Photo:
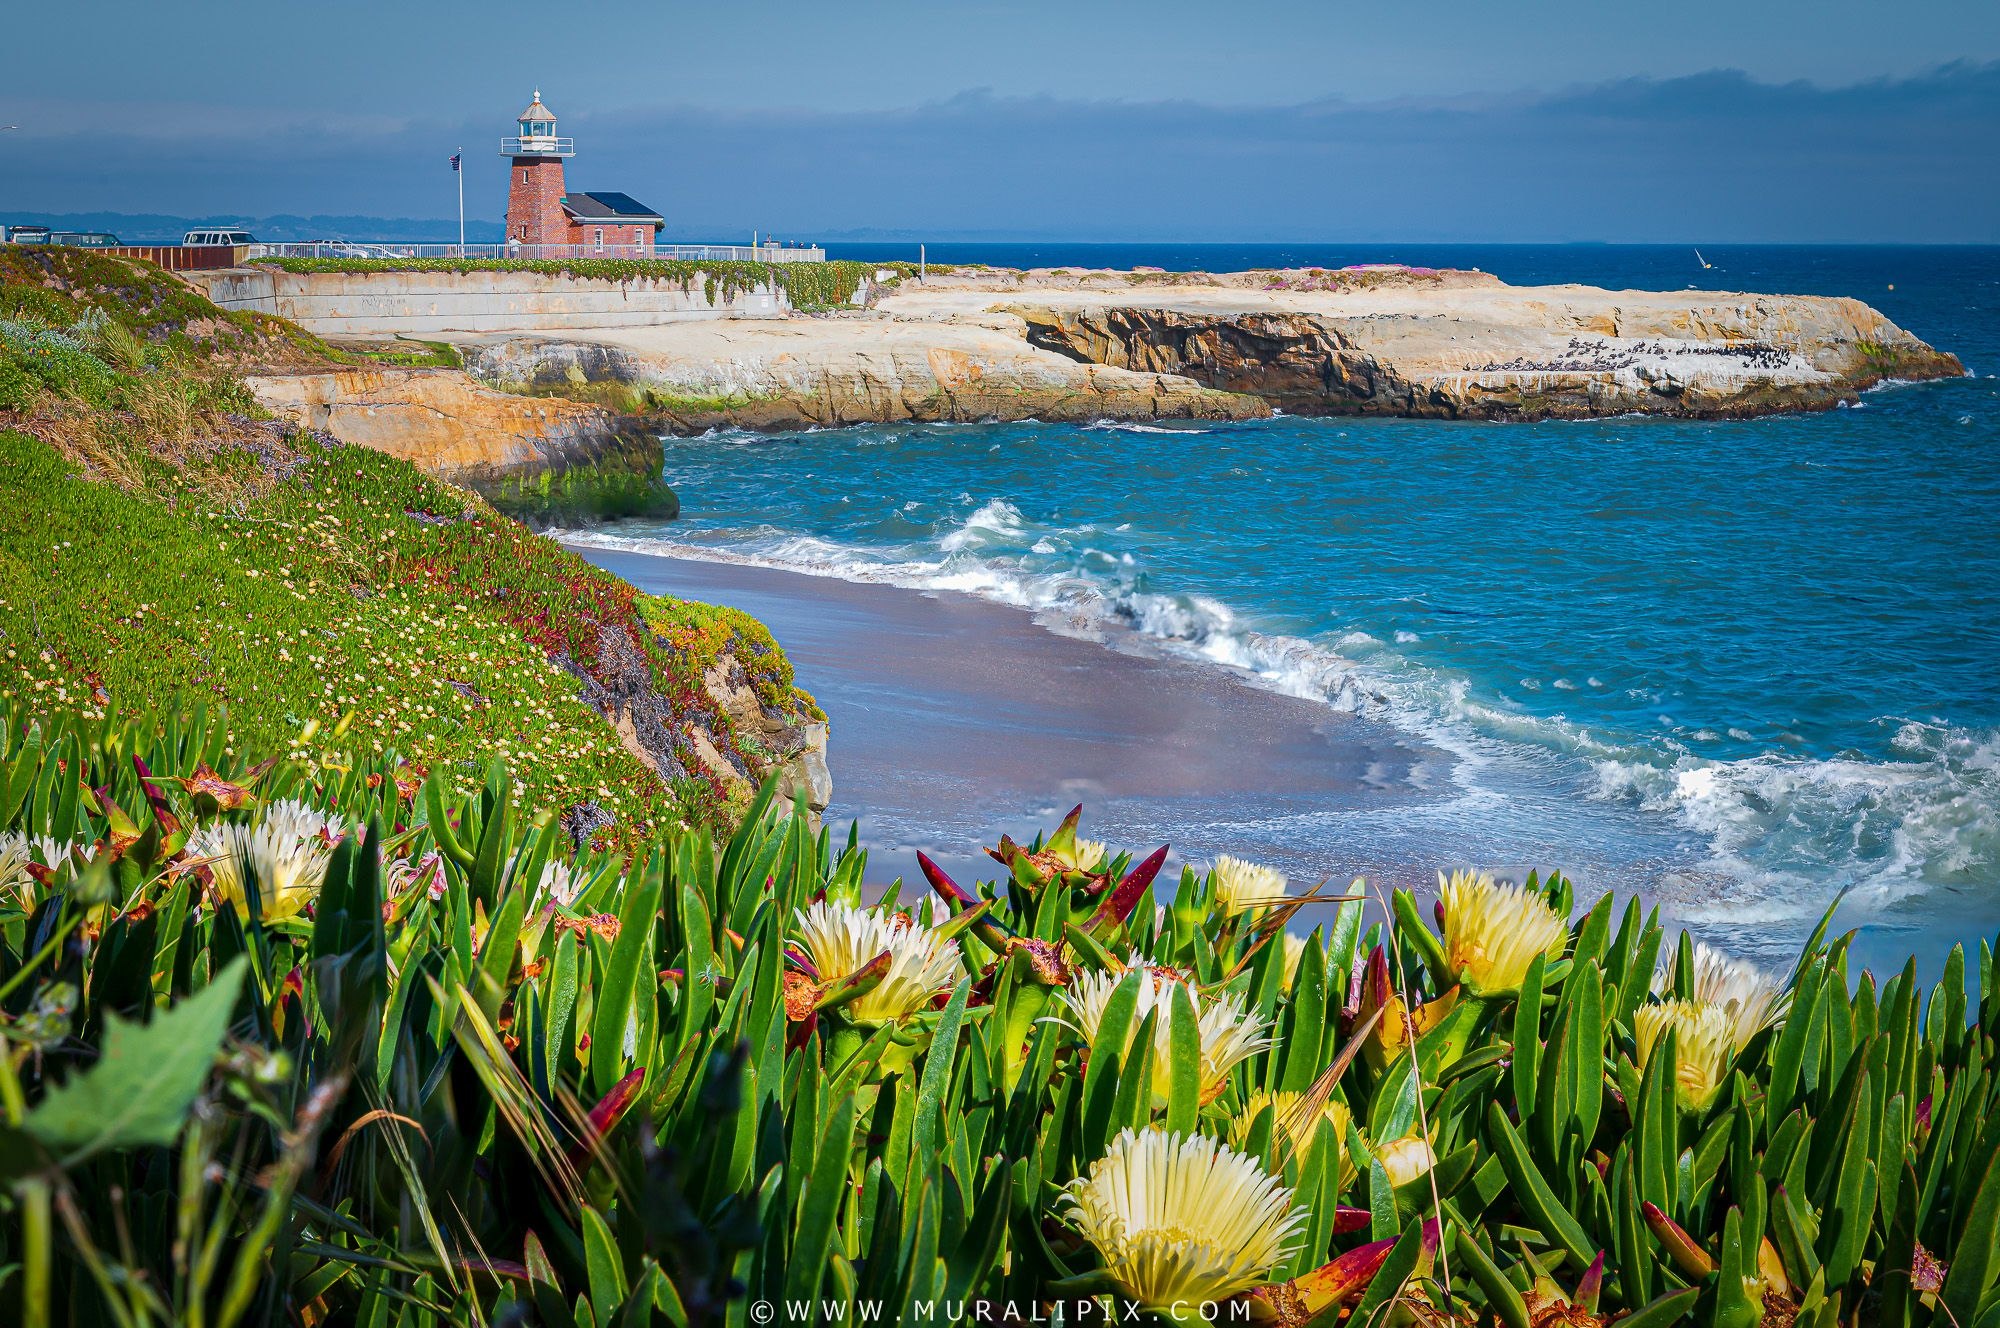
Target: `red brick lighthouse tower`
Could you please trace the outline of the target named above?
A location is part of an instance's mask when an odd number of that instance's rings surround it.
[[[537,88],[532,104],[518,116],[519,136],[502,139],[501,154],[511,158],[509,199],[506,217],[508,241],[525,245],[554,245],[570,243],[570,220],[563,207],[565,192],[563,159],[574,154],[574,140],[555,137],[556,117],[542,103]]]

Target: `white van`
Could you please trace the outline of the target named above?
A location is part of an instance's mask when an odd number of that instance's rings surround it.
[[[187,230],[182,241],[182,246],[237,246],[257,243],[253,235],[246,231],[226,229]]]

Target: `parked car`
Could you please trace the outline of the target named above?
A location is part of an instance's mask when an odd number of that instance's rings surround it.
[[[49,234],[47,240],[50,244],[80,247],[114,247],[120,244],[119,237],[112,233],[100,232],[78,232],[56,231]]]
[[[249,231],[233,229],[199,229],[186,231],[182,242],[182,246],[242,246],[258,243]]]
[[[49,227],[36,225],[0,226],[0,239],[10,243],[25,244],[44,244],[49,242],[50,232]]]

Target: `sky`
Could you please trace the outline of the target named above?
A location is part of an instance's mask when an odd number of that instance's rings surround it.
[[[2000,242],[2000,5],[1990,0],[1662,0],[1643,6],[1576,0],[1409,0],[1387,3],[1153,0],[849,0],[845,3],[424,3],[349,0],[333,5],[103,2],[15,7],[0,46],[0,126],[0,198],[0,220],[12,212],[453,217],[458,202],[447,158],[463,145],[468,216],[500,216],[507,177],[497,142],[537,86],[577,144],[569,187],[624,190],[664,213],[675,239],[902,237],[1171,240]]]

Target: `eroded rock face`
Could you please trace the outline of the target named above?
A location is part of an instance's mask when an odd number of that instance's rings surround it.
[[[1400,414],[1415,403],[1419,389],[1354,345],[1337,330],[1308,315],[1254,313],[1218,316],[1148,308],[1061,310],[1018,308],[1030,344],[1084,361],[1152,373],[1183,376],[1222,390],[1253,395],[1288,413],[1326,414],[1335,403],[1373,404]]]
[[[565,656],[556,660],[579,684],[581,699],[608,722],[624,747],[667,781],[711,774],[725,786],[733,802],[744,803],[771,772],[779,772],[779,797],[790,799],[801,793],[816,817],[831,800],[832,780],[827,761],[828,724],[806,714],[788,714],[763,703],[735,646],[727,647],[702,675],[701,689],[735,728],[734,742],[701,707],[680,708],[662,691],[642,652],[625,632],[606,624],[599,629],[596,660],[589,670]]]
[[[662,454],[657,435],[637,420],[602,406],[549,397],[523,397],[483,386],[459,370],[374,368],[250,376],[244,380],[265,408],[352,445],[364,446],[402,458],[428,473],[477,490],[501,510],[536,526],[623,515],[674,516],[679,505],[661,478]]]
[[[1372,313],[1348,318],[1295,312],[1215,312],[1133,307],[1016,308],[1031,344],[1086,362],[1186,377],[1224,391],[1254,395],[1291,414],[1379,414],[1447,418],[1584,418],[1631,412],[1721,418],[1830,407],[1887,378],[1919,379],[1963,374],[1957,358],[1934,350],[1858,301],[1796,297],[1745,297],[1741,302],[1661,308],[1656,300],[1605,309],[1526,304],[1509,321]]]
[[[671,701],[661,692],[643,654],[625,633],[610,625],[599,626],[597,665],[589,671],[565,656],[555,661],[579,681],[581,700],[609,722],[625,748],[668,781],[684,778],[704,765],[696,765],[695,733],[686,716],[677,713]]]
[[[702,675],[704,690],[713,697],[736,726],[739,747],[746,736],[751,747],[769,756],[768,767],[780,773],[778,796],[789,800],[802,793],[814,814],[823,812],[831,800],[832,780],[826,757],[828,724],[804,715],[789,715],[762,703],[742,661],[734,653],[724,655]],[[764,771],[745,768],[741,762],[734,763],[738,777],[747,782],[760,781]]]
[[[1027,344],[1020,321],[1005,314],[935,323],[888,319],[816,319],[738,328],[647,329],[644,333],[606,329],[588,341],[541,335],[463,339],[458,346],[467,368],[483,382],[508,391],[561,394],[634,412],[663,432],[694,433],[721,426],[774,430],[890,422],[968,422],[1030,418],[1053,421],[1257,418],[1271,413],[1267,403],[1168,374],[1076,361]]]

